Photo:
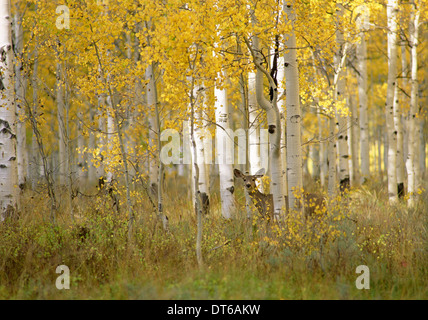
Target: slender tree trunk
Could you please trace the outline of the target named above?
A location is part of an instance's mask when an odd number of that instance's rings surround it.
[[[229,111],[227,88],[222,88],[216,87],[214,93],[214,94],[217,99],[215,103],[215,114],[217,126],[216,127],[216,144],[219,168],[220,188],[220,194],[223,218],[230,219],[234,214],[236,208],[233,195],[234,189],[233,168],[234,156],[232,150],[233,141],[230,141],[228,134],[230,128]],[[225,81],[223,72],[219,72],[218,76],[218,80],[222,79]]]
[[[370,162],[368,121],[367,86],[367,48],[365,36],[365,31],[367,30],[368,16],[368,10],[366,6],[363,6],[361,10],[361,14],[357,21],[357,26],[359,31],[360,41],[357,45],[356,49],[358,74],[357,78],[358,84],[359,108],[360,146],[361,170],[361,183],[364,183],[370,175]]]
[[[339,156],[339,180],[340,190],[344,191],[350,187],[349,156],[348,152],[349,148],[348,143],[348,117],[342,114],[338,108],[339,104],[343,110],[346,104],[346,84],[344,74],[345,61],[347,53],[347,45],[345,42],[341,24],[343,19],[344,9],[342,4],[337,4],[337,21],[336,40],[339,46],[339,48],[334,58],[335,62],[335,69],[337,80],[335,83],[334,99],[336,107],[336,114],[338,125],[338,140],[337,140]]]
[[[199,169],[198,150],[196,141],[197,137],[195,131],[195,122],[196,106],[200,97],[198,96],[198,92],[195,92],[196,87],[194,77],[191,77],[190,84],[191,82],[190,95],[190,134],[192,155],[193,173],[193,178],[194,192],[193,196],[194,202],[194,206],[196,213],[197,224],[196,247],[196,255],[199,268],[203,268],[202,245],[202,205],[199,187]]]
[[[320,149],[320,182],[322,187],[325,187],[326,183],[326,178],[328,175],[328,160],[327,155],[326,144],[323,140],[323,128],[325,127],[324,123],[325,123],[321,117],[321,115],[319,111],[317,114],[318,125],[319,123],[318,132],[318,139],[320,142],[319,151]]]
[[[248,74],[248,102],[249,124],[248,134],[249,148],[249,154],[250,174],[254,174],[262,168],[261,157],[261,150],[263,147],[260,143],[260,126],[258,116],[258,110],[256,92],[256,72],[250,71]],[[262,184],[259,178],[256,183],[256,184],[260,192],[264,192],[263,183]]]
[[[67,155],[66,148],[67,150],[66,133],[65,112],[64,81],[64,77],[62,65],[61,61],[57,61],[56,78],[56,96],[57,108],[58,130],[58,134],[59,154],[58,158],[59,178],[59,184],[63,186],[66,184],[66,180],[68,171],[67,164]]]
[[[82,121],[83,117],[83,113],[78,111],[77,128],[78,135],[77,140],[77,146],[78,150],[82,150],[85,146],[85,136],[82,134],[83,130],[83,125]],[[85,164],[86,160],[85,153],[83,152],[79,152],[77,156],[77,176],[79,180],[79,181],[83,182],[85,178]],[[72,153],[70,148],[70,154]]]
[[[336,188],[337,172],[337,156],[336,133],[336,123],[335,119],[333,115],[328,119],[329,127],[329,134],[328,153],[327,157],[328,161],[328,194],[330,198],[334,198],[337,192]]]
[[[92,152],[88,154],[87,158],[88,168],[88,182],[92,185],[93,182],[97,179],[96,170],[94,163],[92,161],[93,157]],[[90,130],[89,134],[88,143],[88,147],[90,151],[95,150],[96,146],[95,147],[96,136],[95,132],[92,130]],[[90,123],[94,123],[95,119],[95,111],[94,107],[90,107]]]
[[[388,183],[388,195],[390,203],[393,203],[397,201],[397,166],[396,168],[397,160],[397,132],[394,125],[394,103],[395,97],[394,97],[397,78],[397,25],[396,21],[398,9],[398,4],[397,0],[389,0],[387,7],[388,29],[388,73],[386,105],[386,119],[388,142],[388,163],[387,167]]]
[[[31,166],[31,186],[32,190],[36,190],[39,178],[38,164],[40,160],[39,157],[38,146],[35,132],[33,127],[32,133],[31,154],[30,168]],[[35,117],[37,113],[38,99],[38,86],[37,82],[38,64],[38,56],[37,47],[36,48],[34,54],[34,61],[31,80],[32,94],[32,113]],[[36,47],[37,45],[37,40],[36,42]]]
[[[360,148],[359,145],[359,122],[358,109],[354,97],[353,93],[349,93],[349,99],[350,103],[349,103],[351,110],[350,132],[349,136],[351,137],[350,147],[351,151],[352,177],[354,184],[360,184],[360,163],[359,158],[360,160],[359,153]]]
[[[202,209],[203,214],[207,213],[209,198],[209,177],[207,167],[207,153],[205,140],[211,141],[210,133],[204,127],[204,123],[202,116],[205,100],[205,95],[202,91],[206,90],[200,85],[195,86],[193,95],[195,98],[193,117],[194,115],[193,124],[193,135],[194,133],[196,152],[197,156],[193,161],[197,161],[198,171],[198,186],[193,185],[193,195],[198,194],[201,199]],[[196,174],[195,170],[195,166],[192,166],[193,178]],[[190,122],[192,124],[192,118]],[[193,200],[197,202],[197,199]]]
[[[299,98],[300,89],[299,88],[299,75],[297,53],[296,37],[294,31],[294,25],[296,20],[295,9],[295,1],[286,0],[283,9],[286,17],[286,21],[290,21],[292,27],[290,34],[286,35],[284,60],[286,85],[286,105],[287,113],[286,117],[287,135],[287,168],[288,194],[288,206],[295,209],[299,208],[299,202],[296,196],[300,196],[303,186],[303,182],[301,140],[301,123],[302,119]]]
[[[98,126],[98,133],[97,137],[99,148],[98,154],[101,158],[100,165],[96,169],[96,177],[99,179],[103,178],[104,180],[106,177],[105,166],[103,152],[106,152],[107,148],[108,139],[106,134],[107,132],[106,119],[103,115],[103,112],[106,108],[105,98],[104,94],[100,93],[97,98],[97,104]]]
[[[159,132],[159,128],[157,128],[157,123],[155,113],[155,106],[157,102],[155,96],[156,90],[154,81],[150,80],[150,79],[154,78],[152,65],[149,65],[146,70],[146,80],[149,80],[149,82],[146,88],[147,103],[149,107],[150,113],[149,118],[149,133],[148,131],[149,138],[148,142],[149,150],[149,181],[152,193],[152,195],[156,195],[158,186],[159,166],[158,167],[159,160],[157,157],[158,152],[157,147],[157,133]]]
[[[17,208],[18,198],[18,194],[16,186],[18,185],[17,159],[16,144],[16,118],[14,100],[14,84],[13,55],[11,35],[11,21],[10,0],[1,0],[0,3],[0,96],[0,140],[1,144],[0,163],[0,222],[9,216],[13,216]]]
[[[246,157],[245,172],[250,173],[250,143],[249,139],[250,135],[249,131],[250,125],[249,99],[248,81],[244,77],[244,73],[241,73],[241,84],[243,107],[243,112],[245,116],[243,127],[245,131],[246,135]],[[252,201],[249,194],[248,190],[246,188],[244,189],[246,204],[246,209],[247,217],[249,220],[252,216]]]
[[[410,108],[408,122],[408,151],[406,163],[408,182],[408,205],[411,207],[415,206],[417,197],[418,186],[417,184],[418,180],[417,174],[419,173],[417,169],[418,165],[417,150],[419,146],[416,146],[416,140],[418,104],[418,86],[417,69],[418,65],[417,56],[419,21],[420,11],[414,7],[411,16],[412,26],[410,35],[411,49],[411,91]]]
[[[397,186],[397,196],[400,198],[404,197],[405,165],[403,155],[403,131],[402,118],[403,120],[401,109],[399,103],[399,90],[397,84],[394,89],[394,128],[397,133],[397,147],[396,164]]]
[[[116,106],[114,105],[112,100],[113,98],[113,94],[108,93],[106,97],[106,111],[107,115],[106,124],[106,150],[110,155],[112,150],[115,143],[114,139],[115,135],[115,120],[114,115]],[[107,167],[106,177],[106,181],[111,184],[113,180],[113,173],[110,168]],[[110,81],[109,77],[107,74],[106,85],[109,85]],[[106,167],[103,168],[106,172]]]
[[[278,98],[278,107],[280,114],[282,131],[281,132],[281,139],[280,143],[281,147],[282,172],[283,178],[282,194],[288,195],[288,191],[287,166],[287,151],[286,144],[287,146],[286,113],[286,102],[285,95],[286,97],[285,74],[285,60],[284,55],[280,53],[278,59],[277,68]],[[283,51],[283,45],[280,45],[279,52]]]
[[[273,195],[274,211],[274,216],[277,221],[285,211],[285,199],[282,192],[283,188],[282,165],[280,148],[281,144],[281,126],[280,115],[277,104],[277,87],[273,79],[268,71],[261,64],[262,60],[260,52],[259,41],[257,36],[253,34],[253,43],[252,45],[245,39],[247,46],[252,53],[253,61],[256,67],[256,95],[258,105],[266,112],[268,125],[269,141],[269,154],[271,178],[271,191]],[[265,75],[268,79],[273,95],[271,101],[267,100],[264,95],[263,82],[263,78]],[[253,24],[257,24],[256,18],[253,10],[251,16]]]
[[[23,62],[22,64],[23,54],[23,37],[22,18],[17,11],[14,17],[15,53],[15,89],[16,97],[15,101],[17,112],[17,150],[18,182],[21,189],[23,189],[27,179],[27,166],[28,158],[27,151],[26,134],[25,109],[23,105],[26,95],[27,79],[22,74]]]
[[[164,167],[160,157],[161,147],[161,134],[160,130],[161,126],[160,119],[160,113],[158,99],[156,84],[155,75],[155,66],[152,62],[151,66],[149,87],[152,92],[152,96],[154,105],[155,127],[157,128],[156,136],[157,140],[156,139],[157,146],[156,144],[157,153],[156,157],[158,160],[158,167],[157,188],[156,192],[157,196],[158,210],[158,217],[161,221],[165,231],[168,231],[168,219],[163,210],[163,183]]]

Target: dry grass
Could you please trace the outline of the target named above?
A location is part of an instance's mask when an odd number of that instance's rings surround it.
[[[403,204],[389,206],[384,193],[378,186],[363,187],[353,191],[346,197],[337,200],[328,212],[308,222],[290,214],[286,224],[267,233],[245,218],[243,196],[239,188],[236,197],[241,213],[240,217],[232,221],[225,221],[221,218],[218,194],[211,197],[211,213],[204,220],[203,246],[204,268],[198,269],[195,254],[196,223],[192,207],[182,181],[175,181],[166,188],[171,190],[165,198],[165,210],[169,218],[171,234],[163,232],[144,193],[136,193],[134,198],[137,215],[132,242],[127,240],[127,219],[125,213],[116,214],[108,197],[75,198],[74,211],[78,218],[71,221],[65,199],[55,225],[49,221],[48,198],[29,192],[25,193],[20,220],[0,224],[0,298],[5,299],[424,299],[428,298],[428,260],[427,205],[423,198],[415,209],[409,209]],[[71,290],[59,290],[55,288],[56,266],[64,264],[70,268]],[[367,265],[370,269],[370,290],[358,290],[355,286],[357,265]]]

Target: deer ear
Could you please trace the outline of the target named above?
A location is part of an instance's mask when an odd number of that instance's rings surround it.
[[[237,178],[241,178],[242,176],[242,172],[238,169],[234,169],[234,176]]]
[[[260,169],[256,172],[254,176],[257,178],[260,178],[264,176],[265,174],[265,170],[266,169],[262,168]]]

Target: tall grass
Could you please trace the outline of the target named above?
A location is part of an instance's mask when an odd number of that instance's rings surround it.
[[[427,205],[424,197],[415,209],[408,209],[403,203],[389,206],[384,190],[375,185],[358,188],[342,198],[336,199],[327,212],[309,219],[290,214],[286,224],[266,230],[257,220],[250,221],[246,218],[243,192],[237,187],[236,198],[240,213],[236,219],[229,221],[222,220],[218,194],[212,194],[210,214],[204,218],[203,246],[204,268],[198,268],[195,253],[196,218],[185,188],[176,188],[184,183],[180,181],[166,187],[165,211],[169,218],[170,233],[164,232],[144,192],[135,192],[133,197],[137,214],[132,240],[127,239],[127,215],[115,211],[108,196],[80,197],[74,201],[76,218],[72,220],[64,203],[55,224],[50,223],[47,198],[26,190],[19,219],[6,221],[0,225],[0,299],[424,299],[428,298],[428,260]],[[58,290],[55,285],[57,265],[69,266],[71,279],[71,290]],[[370,270],[370,290],[358,290],[355,285],[357,265],[367,265]]]

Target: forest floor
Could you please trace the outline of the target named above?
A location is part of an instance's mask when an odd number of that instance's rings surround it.
[[[128,239],[128,221],[124,207],[117,213],[108,195],[79,195],[73,201],[73,220],[71,216],[67,193],[58,191],[59,207],[54,224],[50,218],[50,200],[41,192],[25,191],[22,198],[20,218],[0,223],[0,299],[263,299],[428,299],[428,207],[425,193],[421,193],[421,200],[415,208],[409,209],[401,202],[393,206],[388,204],[386,193],[379,182],[351,190],[349,194],[334,200],[327,211],[306,219],[291,213],[284,224],[266,229],[260,221],[250,221],[244,216],[245,202],[241,187],[237,187],[236,198],[240,213],[236,219],[227,222],[221,218],[218,194],[212,194],[210,213],[203,220],[203,239],[202,243],[203,267],[198,266],[195,253],[196,221],[187,189],[180,187],[184,183],[178,180],[166,187],[165,211],[169,219],[169,234],[163,230],[146,195],[136,190],[134,194],[136,218],[133,226],[132,237]],[[70,290],[59,290],[56,285],[60,273],[55,273],[59,264],[69,267]],[[356,284],[359,274],[356,268],[361,265],[368,266],[370,289],[358,289]]]

